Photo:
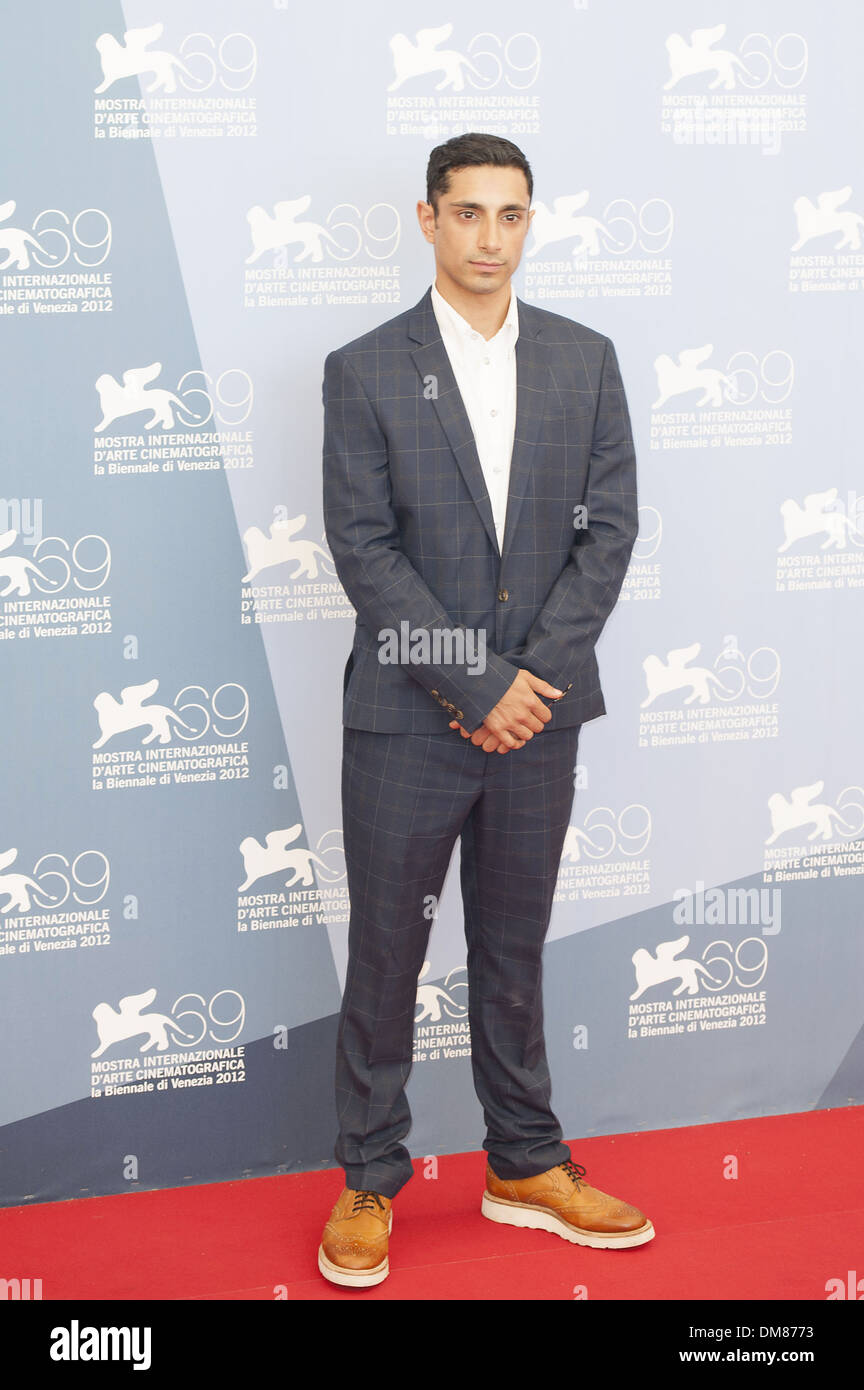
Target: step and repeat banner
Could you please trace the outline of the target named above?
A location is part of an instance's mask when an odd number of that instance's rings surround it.
[[[249,0],[45,0],[5,14],[2,93],[5,154],[0,201],[3,458],[0,482],[0,703],[4,744],[0,855],[0,1037],[6,1062],[0,1107],[0,1203],[13,1204],[335,1166],[334,1039],[346,964],[348,905],[340,817],[342,677],[354,623],[322,530],[322,365],[328,352],[418,303],[433,278],[433,259],[415,219],[430,148],[456,133],[483,129],[513,139],[533,164],[536,213],[514,285],[522,300],[589,325],[614,341],[626,386],[639,462],[641,530],[623,592],[597,649],[609,714],[585,726],[546,957],[546,1030],[555,1108],[570,1138],[864,1102],[862,616],[864,589],[864,470],[859,416],[864,233],[858,66],[864,26],[856,4],[605,0],[447,5],[409,0],[317,6]],[[418,984],[410,1146],[417,1157],[479,1148],[485,1132],[472,1084],[457,846]]]

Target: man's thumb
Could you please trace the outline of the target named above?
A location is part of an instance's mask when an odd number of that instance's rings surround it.
[[[553,686],[543,679],[536,676],[529,671],[525,671],[532,689],[540,693],[554,697],[559,697],[563,695],[563,691]]]

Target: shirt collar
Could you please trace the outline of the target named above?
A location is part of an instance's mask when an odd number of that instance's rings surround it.
[[[470,342],[475,331],[465,318],[456,311],[453,307],[441,294],[433,280],[431,291],[432,303],[440,329],[445,324],[459,335],[463,342]],[[488,346],[499,341],[508,348],[515,343],[519,332],[517,298],[511,284],[511,294],[507,314],[499,332],[490,340],[482,340]]]

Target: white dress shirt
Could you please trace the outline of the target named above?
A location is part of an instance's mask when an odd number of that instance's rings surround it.
[[[471,426],[492,510],[499,548],[502,553],[516,410],[516,341],[518,337],[517,297],[512,288],[507,316],[498,332],[488,341],[468,323],[441,294],[433,282],[431,293],[432,305],[441,334]]]

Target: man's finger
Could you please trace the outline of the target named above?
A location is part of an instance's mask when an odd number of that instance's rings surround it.
[[[529,737],[533,736],[529,730],[523,730],[525,737],[520,737],[517,730],[510,730],[511,744],[506,744],[499,735],[492,732],[485,724],[480,726],[472,736],[457,720],[451,720],[448,726],[455,731],[458,730],[464,739],[471,739],[477,747],[482,745],[484,751],[489,752],[495,751],[503,753],[524,747]],[[490,746],[493,740],[495,746]]]
[[[492,733],[500,742],[505,742],[508,748],[515,747],[517,738],[522,736],[516,733],[511,733],[509,728],[505,727],[499,728],[492,728],[492,726],[488,726],[488,731]]]
[[[548,705],[544,704],[541,700],[537,699],[533,702],[530,711],[532,715],[542,721],[544,725],[551,719],[551,711]]]
[[[540,693],[556,698],[559,698],[565,693],[541,678],[535,676],[529,671],[525,670],[524,673],[533,690]]]

